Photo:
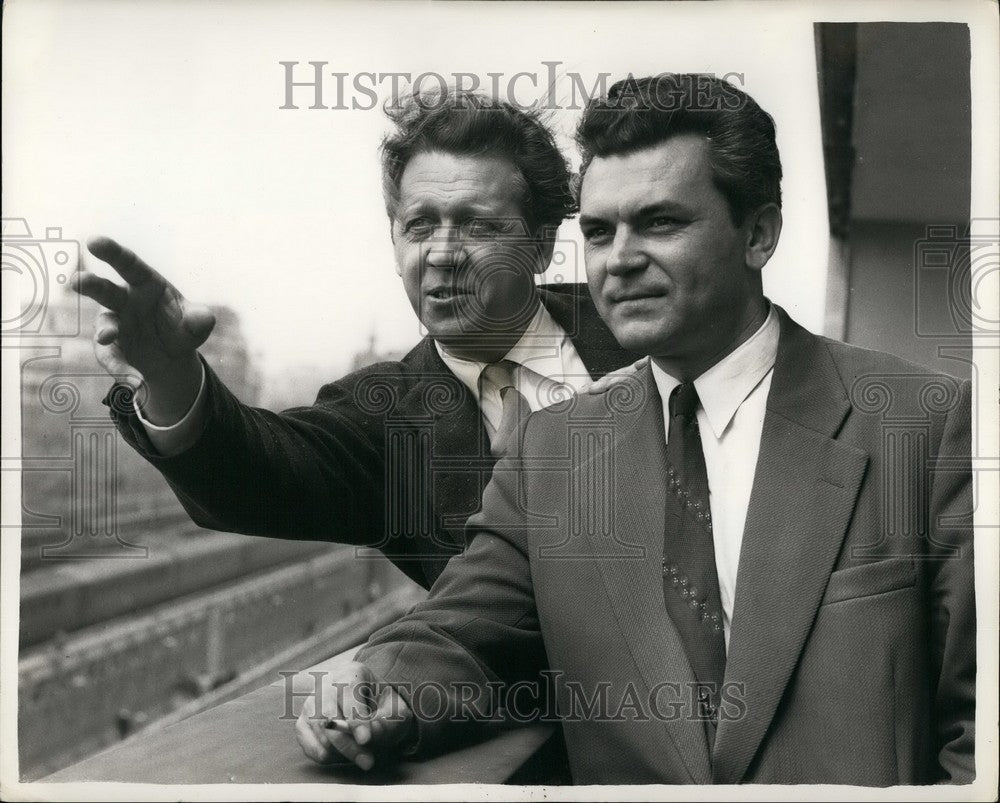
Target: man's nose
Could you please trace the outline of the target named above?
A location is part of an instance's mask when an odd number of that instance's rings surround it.
[[[445,269],[454,269],[460,266],[465,257],[465,244],[458,226],[442,226],[436,231],[433,239],[426,244],[425,262],[428,266]]]
[[[616,232],[606,263],[606,271],[613,275],[621,275],[642,268],[645,264],[645,258],[638,246],[637,238],[629,227],[619,226]]]

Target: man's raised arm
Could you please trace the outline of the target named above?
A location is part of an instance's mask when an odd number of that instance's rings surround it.
[[[124,280],[123,286],[83,269],[73,277],[72,287],[102,305],[95,334],[95,353],[99,362],[117,382],[128,386],[136,393],[137,409],[112,404],[112,415],[126,440],[166,477],[194,522],[206,528],[275,537],[369,544],[382,537],[384,472],[377,444],[359,420],[350,388],[330,385],[322,389],[318,405],[278,414],[242,405],[197,355],[214,327],[214,316],[206,306],[188,302],[172,284],[130,250],[103,236],[88,243],[89,252],[111,266]],[[183,449],[159,450],[162,440],[147,426],[167,427],[190,422]]]

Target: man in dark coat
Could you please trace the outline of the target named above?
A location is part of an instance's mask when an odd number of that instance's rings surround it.
[[[480,95],[457,92],[414,100],[391,112],[398,129],[383,144],[383,180],[398,275],[427,335],[402,361],[373,365],[322,388],[314,405],[277,414],[240,404],[196,353],[215,323],[208,309],[187,302],[166,279],[112,239],[98,238],[89,244],[90,252],[119,272],[123,286],[81,270],[73,286],[104,306],[95,337],[97,359],[120,383],[107,400],[124,438],[162,472],[195,522],[208,528],[284,538],[326,540],[378,548],[415,581],[428,588],[462,545],[462,525],[476,509],[495,462],[522,417],[635,360],[618,345],[596,312],[584,284],[538,286],[535,281],[552,260],[557,226],[575,210],[568,167],[548,130],[535,115]]]

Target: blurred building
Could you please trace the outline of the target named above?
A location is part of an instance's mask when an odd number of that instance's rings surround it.
[[[79,320],[79,305],[69,296],[54,299],[45,312],[44,330],[54,335],[22,360],[22,536],[19,683],[19,737],[22,775],[30,778],[45,774],[147,727],[243,691],[265,678],[275,656],[312,661],[361,641],[381,617],[398,615],[397,604],[385,594],[401,584],[401,577],[384,560],[356,560],[354,550],[325,543],[278,540],[207,531],[193,525],[160,474],[120,439],[103,400],[113,383],[92,355],[93,325]],[[215,306],[216,328],[201,352],[207,362],[242,402],[258,404],[262,383],[235,310]],[[75,337],[55,337],[55,333],[78,333]]]
[[[72,297],[62,294],[53,297],[46,309],[43,332],[81,332],[78,336],[49,341],[55,345],[38,349],[23,361],[21,370],[22,498],[24,512],[22,549],[24,565],[34,565],[44,558],[82,554],[141,554],[135,550],[121,549],[119,543],[148,535],[162,523],[176,523],[181,512],[175,497],[159,473],[118,439],[104,401],[112,383],[93,355],[93,322],[79,319],[80,307]],[[242,400],[254,405],[259,394],[260,380],[250,357],[237,314],[226,307],[216,307],[217,327],[203,351],[206,360]]]
[[[316,365],[293,365],[281,367],[267,373],[262,382],[260,406],[268,410],[281,411],[296,407],[311,405],[316,400],[318,392],[323,384],[336,379],[340,373],[328,367]]]
[[[401,360],[408,350],[378,349],[375,332],[370,335],[367,347],[350,357],[347,371],[335,369],[332,359],[328,365],[299,365],[283,366],[268,373],[261,385],[260,407],[276,411],[285,410],[293,407],[310,405],[315,402],[318,392],[324,384],[335,381],[343,375],[379,362]]]
[[[367,348],[357,353],[353,358],[351,370],[356,371],[373,364],[386,361],[397,361],[402,359],[408,351],[400,350],[381,350],[377,348],[377,340],[375,332],[372,332],[369,337]]]
[[[216,324],[212,334],[199,351],[227,387],[244,403],[253,406],[258,405],[261,387],[261,377],[251,358],[248,343],[242,330],[238,314],[229,307],[216,305],[211,307],[216,319]]]

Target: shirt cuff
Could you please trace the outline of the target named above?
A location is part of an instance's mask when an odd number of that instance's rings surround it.
[[[133,401],[134,410],[150,441],[161,457],[169,457],[176,456],[193,446],[200,438],[204,427],[206,396],[206,376],[204,364],[201,364],[201,380],[199,390],[195,400],[183,418],[174,424],[166,426],[158,426],[145,419],[136,401]]]

